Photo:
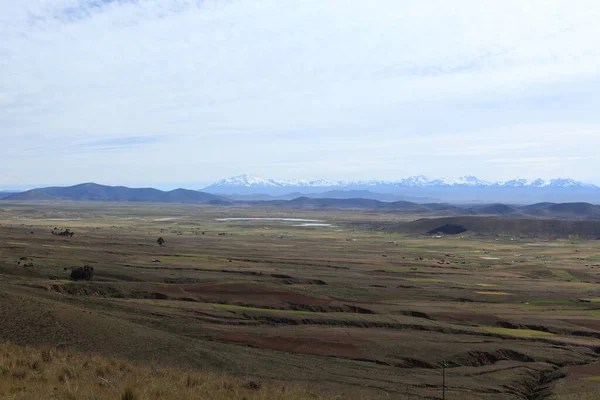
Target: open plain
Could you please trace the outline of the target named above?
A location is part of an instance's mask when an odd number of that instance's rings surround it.
[[[88,356],[125,360],[144,366],[225,373],[243,381],[262,383],[245,390],[232,389],[231,398],[285,398],[270,391],[269,385],[300,385],[309,398],[372,399],[514,399],[543,400],[597,399],[600,386],[600,242],[576,238],[552,239],[499,233],[482,235],[469,231],[455,235],[426,235],[388,232],[374,227],[416,219],[421,216],[362,210],[310,210],[119,203],[14,203],[3,203],[0,212],[0,338],[14,346],[48,346]],[[69,385],[67,380],[57,381],[53,398],[115,398],[103,375],[91,373],[95,397],[82,397],[85,386]],[[22,375],[4,375],[0,398],[28,398]],[[147,391],[124,372],[120,379],[150,398],[177,398],[159,390]],[[95,274],[92,280],[75,282],[69,279],[72,268],[93,266]],[[75,234],[71,237],[52,234],[68,229]],[[207,392],[198,398],[228,398],[213,396]]]

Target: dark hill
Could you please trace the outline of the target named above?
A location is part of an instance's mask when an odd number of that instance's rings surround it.
[[[446,224],[434,229],[427,232],[428,235],[434,235],[438,234],[451,235],[459,234],[467,231],[467,230],[464,226],[460,225],[452,224]]]
[[[577,202],[579,203],[565,203],[555,204],[548,206],[548,210],[553,213],[559,213],[577,215],[600,215],[600,206],[587,203]]]
[[[578,219],[582,218],[591,219],[600,219],[600,206],[588,203],[578,202],[574,203],[539,203],[527,206],[521,207],[521,210],[528,215],[535,216],[569,219]]]
[[[520,207],[521,210],[529,211],[540,210],[544,210],[551,206],[556,204],[557,203],[547,202],[540,202],[542,203],[537,203]]]
[[[485,205],[474,207],[471,209],[475,214],[480,215],[504,215],[514,213],[519,210],[515,207],[500,203]]]
[[[86,183],[68,187],[51,187],[36,189],[7,196],[1,200],[8,200],[51,201],[109,201],[132,202],[163,202],[186,203],[231,204],[220,197],[207,193],[183,189],[178,189],[170,191],[163,191],[151,188],[131,188],[120,186],[108,186],[91,183]]]
[[[0,191],[0,199],[2,199],[15,194],[18,192],[6,191]]]
[[[462,216],[458,217],[427,218],[405,223],[396,223],[376,227],[389,232],[398,232],[416,234],[434,234],[438,232],[449,234],[466,232],[490,235],[508,235],[517,237],[521,236],[526,237],[555,238],[568,237],[572,236],[591,239],[600,239],[600,221],[587,220],[581,221],[550,219],[516,218],[511,218],[492,216]]]
[[[445,203],[426,203],[422,205],[431,211],[436,211],[452,213],[453,212],[458,213],[462,215],[470,213],[470,212],[463,208],[453,205]]]
[[[368,209],[387,210],[416,212],[416,213],[429,211],[428,208],[416,203],[406,201],[384,202],[371,199],[357,198],[345,199],[323,198],[316,199],[307,197],[300,197],[298,198],[284,202],[272,202],[273,204],[277,203],[286,207],[295,208],[318,209],[328,208],[335,209]]]

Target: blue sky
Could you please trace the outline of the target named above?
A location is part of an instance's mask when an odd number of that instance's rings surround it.
[[[569,177],[600,184],[600,24],[600,2],[583,0],[454,0],[401,1],[397,0],[111,0],[0,0],[0,158],[4,164],[0,188],[93,181],[110,184],[196,187],[224,177],[246,173],[281,179],[396,179],[421,173],[430,177],[472,175],[491,180]]]

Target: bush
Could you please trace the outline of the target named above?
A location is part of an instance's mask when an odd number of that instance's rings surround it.
[[[261,387],[262,386],[260,382],[254,381],[248,381],[244,386],[246,389],[259,390]]]
[[[73,280],[77,281],[82,280],[91,280],[94,274],[94,268],[86,265],[87,266],[72,269],[70,276]]]
[[[128,388],[125,391],[121,397],[121,400],[136,400],[137,398],[134,393],[133,390]]]

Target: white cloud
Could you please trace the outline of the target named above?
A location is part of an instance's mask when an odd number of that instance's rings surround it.
[[[0,153],[10,171],[0,183],[69,183],[93,180],[113,183],[205,181],[232,174],[250,172],[285,178],[391,178],[422,173],[432,176],[474,174],[490,179],[545,176],[556,174],[595,181],[600,161],[588,155],[600,143],[599,86],[600,51],[598,47],[600,7],[596,1],[507,1],[476,0],[400,2],[395,0],[204,0],[120,1],[84,0],[25,0],[17,2],[0,1]],[[78,164],[77,169],[54,171],[44,167],[53,156]],[[543,157],[564,159],[559,165],[529,169],[525,160]],[[77,147],[101,142],[113,143],[96,152]],[[485,158],[524,160],[499,167]]]

